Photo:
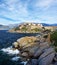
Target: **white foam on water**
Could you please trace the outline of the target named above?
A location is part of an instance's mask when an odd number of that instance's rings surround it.
[[[15,61],[17,61],[21,58],[17,56],[15,57],[14,57],[10,60]]]
[[[13,50],[12,47],[7,47],[9,48],[4,48],[0,50],[4,52],[6,52],[4,53],[15,55],[16,53],[16,55],[20,53],[21,52],[17,49]],[[10,59],[13,61],[17,61],[22,57],[18,56],[16,56]],[[22,61],[21,63],[25,65],[27,64],[27,61]]]
[[[7,47],[9,48],[5,48],[1,49],[1,51],[6,52],[8,54],[13,54],[11,55],[18,54],[21,52],[17,49],[13,50],[12,47]]]
[[[23,63],[25,65],[27,64],[27,61],[22,61],[24,62],[20,62]]]

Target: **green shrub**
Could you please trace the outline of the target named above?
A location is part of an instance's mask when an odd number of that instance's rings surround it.
[[[49,35],[45,35],[44,38],[47,38],[48,36]]]
[[[26,32],[27,30],[28,29],[24,26],[23,28],[22,26],[22,31]]]
[[[36,32],[40,31],[40,29],[36,28],[34,29],[32,29]]]
[[[18,28],[20,27],[17,27],[16,26],[15,31],[20,29]]]
[[[57,48],[55,48],[56,53],[57,52]]]
[[[51,36],[51,41],[54,41],[54,46],[57,46],[57,31],[56,31],[52,33]]]

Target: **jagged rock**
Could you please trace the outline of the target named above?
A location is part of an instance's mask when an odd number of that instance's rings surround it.
[[[28,51],[30,53],[34,54],[39,47],[38,44],[33,44],[35,45],[32,45],[23,49],[24,51]]]
[[[17,41],[21,47],[23,47],[29,44],[33,43],[34,44],[33,42],[36,40],[37,40],[37,38],[33,36],[30,37],[26,36],[27,37],[23,37],[17,40]]]
[[[37,65],[37,59],[33,59],[31,60],[32,64],[33,65]]]
[[[23,52],[21,55],[24,57],[28,57],[28,52]]]
[[[48,64],[51,65],[55,65],[53,64]]]
[[[21,61],[28,61],[27,58],[23,57],[21,57]]]
[[[12,44],[13,48],[19,48],[19,44],[16,42],[15,42]]]
[[[32,56],[37,57],[42,54],[42,53],[44,49],[49,47],[49,44],[47,42],[41,43],[39,43],[37,37],[32,36],[30,37],[23,37],[17,40],[18,43],[21,48],[22,46],[22,52],[27,51],[29,52],[29,56]],[[37,42],[36,43],[36,41],[37,41]]]
[[[43,52],[44,49],[49,48],[49,44],[46,42],[42,43],[40,43],[40,45],[36,52],[35,51],[34,57],[36,57],[40,56]]]
[[[42,41],[44,39],[40,40],[43,42],[40,42],[38,38],[33,36],[28,37],[28,36],[25,37],[23,37],[17,40],[17,42],[14,42],[13,45],[14,47],[19,49],[20,47],[21,49],[21,53],[20,54],[22,55],[20,55],[23,59],[23,60],[27,61],[25,60],[30,59],[30,61],[28,61],[27,65],[51,65],[52,63],[53,58],[54,59],[54,55],[56,59],[54,60],[56,61],[57,61],[57,57],[55,56],[55,52],[53,48],[51,48],[48,42]],[[37,59],[36,60],[36,58],[37,58]]]
[[[26,65],[32,65],[32,64],[31,60],[29,60]]]
[[[57,65],[57,62],[55,62],[54,65]]]
[[[45,38],[41,38],[40,41],[42,43],[46,41],[46,39]]]
[[[43,53],[43,49],[39,49],[35,52],[34,57],[38,57],[39,56]]]
[[[38,61],[39,65],[49,65],[52,61],[55,55],[54,49],[52,48],[48,48],[50,49],[46,49],[44,53],[39,57]]]
[[[52,63],[53,57],[54,57],[54,53],[51,54],[44,58],[39,61],[39,65],[50,65],[48,64]]]
[[[24,37],[23,37],[17,40],[17,41],[19,45],[22,49],[22,51],[29,51],[29,53],[30,55],[35,53],[35,52],[38,48],[39,47],[39,43],[37,42],[38,43],[34,42],[38,40],[37,37],[32,36],[30,37],[26,37],[28,36]]]
[[[49,46],[48,42],[42,42],[44,43],[40,43],[40,48],[44,48],[43,49],[50,47]]]
[[[37,65],[37,59],[33,59],[29,61],[28,62],[26,65]]]
[[[57,54],[56,52],[54,59],[55,62],[57,62]]]

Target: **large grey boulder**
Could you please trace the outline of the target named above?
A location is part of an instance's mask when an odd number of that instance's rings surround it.
[[[38,57],[39,56],[43,53],[43,49],[39,49],[35,52],[34,57]]]
[[[46,42],[42,43],[40,43],[39,47],[36,52],[35,51],[34,57],[38,57],[39,56],[43,53],[44,49],[45,49],[49,48],[49,44]]]
[[[54,59],[55,62],[57,62],[57,54],[56,52]]]
[[[40,43],[40,48],[44,49],[49,47],[50,45],[49,46],[48,42],[42,42],[44,43]]]
[[[54,65],[57,65],[57,62],[55,62]]]
[[[50,64],[48,65],[55,65],[52,63]]]
[[[43,54],[39,57],[38,62],[39,65],[49,65],[52,61],[55,55],[55,52],[53,48],[49,48],[45,50]]]

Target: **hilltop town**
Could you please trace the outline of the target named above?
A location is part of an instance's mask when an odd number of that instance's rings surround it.
[[[40,23],[24,23],[22,24],[21,24],[15,28],[9,30],[9,32],[13,32],[22,33],[39,33],[44,31],[47,30],[53,31],[57,29],[57,26],[44,26]]]

